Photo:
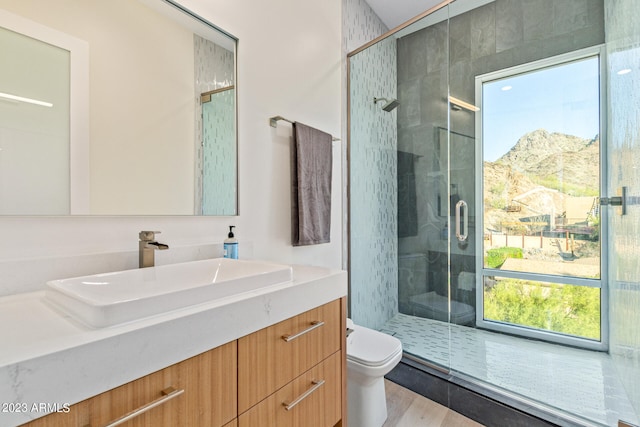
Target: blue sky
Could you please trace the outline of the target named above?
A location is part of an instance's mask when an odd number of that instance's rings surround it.
[[[483,87],[483,99],[482,103],[484,160],[493,162],[510,150],[524,134],[541,128],[551,132],[559,132],[586,138],[592,138],[599,133],[599,67],[597,58],[593,57],[571,63],[516,76],[485,83]],[[502,89],[511,86],[509,90]]]

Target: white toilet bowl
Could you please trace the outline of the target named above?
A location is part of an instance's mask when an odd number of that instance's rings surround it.
[[[348,426],[353,427],[382,427],[387,417],[387,413],[384,380],[384,376],[396,366],[402,357],[402,344],[397,338],[371,329],[356,325],[348,318],[347,325],[352,331],[347,338],[347,378],[348,400]]]

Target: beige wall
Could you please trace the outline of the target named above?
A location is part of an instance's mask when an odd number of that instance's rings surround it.
[[[49,107],[29,103],[0,100],[0,215],[21,213],[42,214],[68,214],[70,202],[69,167],[69,52],[20,33],[4,28],[10,17],[1,17],[0,44],[5,64],[0,70],[1,91],[7,94],[25,97],[35,100],[49,103]]]
[[[139,2],[125,0],[98,1],[60,0],[51,3],[38,0],[12,1],[1,0],[0,7],[87,42],[89,47],[90,177],[90,213],[115,214],[145,212],[170,212],[176,214],[191,214],[194,208],[194,105],[192,98],[194,83],[193,34]],[[163,173],[150,173],[150,167]]]

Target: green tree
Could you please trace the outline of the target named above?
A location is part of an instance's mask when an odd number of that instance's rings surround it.
[[[521,248],[505,247],[501,247],[487,250],[485,257],[485,265],[489,268],[500,268],[507,258],[512,258],[523,259],[523,253]]]

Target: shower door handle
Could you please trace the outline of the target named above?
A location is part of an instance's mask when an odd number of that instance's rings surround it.
[[[456,230],[456,238],[461,242],[465,242],[468,237],[468,205],[464,200],[460,200],[455,207],[455,218],[456,222],[455,226]],[[461,210],[463,210],[462,219],[461,216]],[[463,223],[461,226],[461,219]]]
[[[599,204],[603,206],[609,205],[618,207],[618,211],[620,215],[627,215],[627,196],[628,186],[622,186],[618,191],[619,196],[609,197],[601,197],[599,200]]]

